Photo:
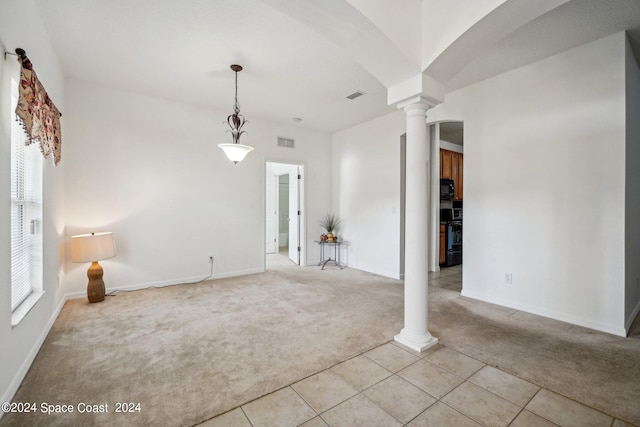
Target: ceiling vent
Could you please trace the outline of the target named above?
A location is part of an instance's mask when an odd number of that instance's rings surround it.
[[[353,100],[363,95],[364,95],[364,93],[360,91],[357,91],[345,97],[348,99]]]
[[[295,143],[293,139],[288,138],[278,137],[278,146],[283,147],[290,148],[294,148]]]

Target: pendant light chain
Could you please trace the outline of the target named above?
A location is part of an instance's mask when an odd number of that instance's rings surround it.
[[[239,114],[240,110],[238,100],[238,72],[237,70],[233,70],[235,71],[235,99],[234,110],[235,114]]]

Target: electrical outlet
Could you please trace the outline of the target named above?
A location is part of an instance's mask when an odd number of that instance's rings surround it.
[[[505,273],[504,279],[504,283],[507,284],[511,284],[513,283],[512,278],[512,273]]]
[[[214,259],[213,255],[210,255],[209,258],[209,263],[212,264],[213,264],[214,260]]]

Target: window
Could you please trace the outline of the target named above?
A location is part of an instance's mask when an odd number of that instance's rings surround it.
[[[18,84],[14,79],[12,83],[11,144],[11,216],[11,294],[12,324],[17,324],[24,316],[42,293],[42,220],[42,156],[38,150],[37,144],[25,145],[26,136],[14,113],[18,98]]]

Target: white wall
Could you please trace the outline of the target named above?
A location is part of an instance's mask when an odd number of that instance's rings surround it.
[[[262,271],[264,267],[265,229],[265,161],[305,164],[307,227],[313,232],[322,214],[330,204],[330,177],[331,147],[329,134],[301,129],[294,126],[264,122],[250,117],[242,141],[256,148],[245,160],[234,166],[216,145],[230,139],[224,120],[229,112],[214,111],[102,87],[76,80],[68,81],[68,132],[66,180],[67,236],[94,230],[109,230],[114,232],[119,256],[103,262],[106,288],[136,287],[155,284],[179,283],[204,277],[209,273],[208,255],[214,255],[214,278]],[[66,263],[65,292],[84,291],[86,265]],[[307,242],[307,261],[320,259],[317,248],[310,236]],[[296,149],[277,147],[277,136],[296,139]]]
[[[462,119],[465,127],[465,190],[463,295],[532,312],[624,336],[624,296],[625,132],[624,33],[619,33],[448,94],[444,103],[429,112],[430,120]],[[513,285],[504,284],[504,274],[513,273]]]
[[[400,265],[400,137],[405,131],[405,116],[401,110],[354,127],[333,134],[333,207],[342,219],[341,236],[350,242],[344,258],[351,267],[399,279]]]
[[[20,67],[15,66],[16,56],[7,56],[6,60],[0,59],[0,284],[0,344],[0,402],[10,401],[36,355],[63,301],[63,295],[58,288],[57,279],[62,270],[64,225],[63,220],[64,213],[63,200],[64,196],[63,175],[66,164],[66,106],[64,96],[64,81],[59,64],[41,24],[39,14],[31,0],[5,0],[0,3],[0,50],[12,52],[18,47],[23,48],[32,62],[35,70],[50,96],[64,115],[61,121],[63,142],[61,163],[54,168],[51,157],[44,162],[43,187],[43,249],[44,253],[43,286],[45,293],[23,320],[15,327],[11,328],[10,286],[10,223],[9,219],[10,157],[10,124],[13,119],[10,107],[11,97],[11,74],[15,70],[17,79]],[[27,32],[24,27],[25,23],[30,24]]]
[[[640,310],[640,119],[640,71],[637,60],[634,56],[627,38],[626,43],[626,146],[625,221],[625,326],[628,333],[634,319]]]

